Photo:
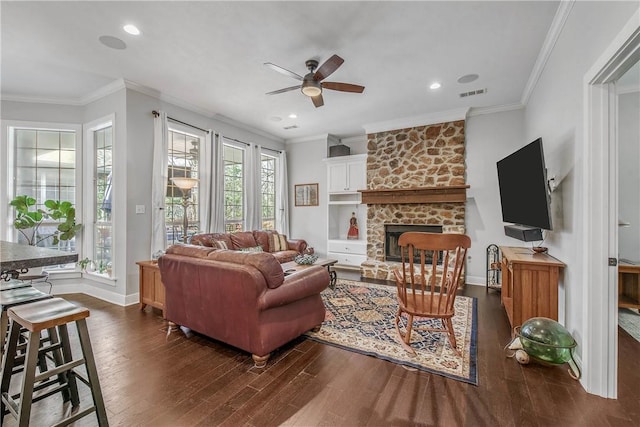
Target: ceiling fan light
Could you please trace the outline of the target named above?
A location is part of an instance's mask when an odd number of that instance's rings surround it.
[[[302,85],[301,90],[303,94],[310,97],[314,97],[320,95],[322,91],[321,88],[320,83],[312,80],[305,80]]]

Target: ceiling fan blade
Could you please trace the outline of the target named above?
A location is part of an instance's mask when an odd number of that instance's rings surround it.
[[[281,89],[266,93],[266,95],[273,95],[282,93],[298,89],[302,88],[301,87],[301,85],[296,85],[298,86],[294,86]]]
[[[316,108],[320,107],[324,105],[322,94],[320,94],[314,97],[311,97],[313,103]]]
[[[293,78],[302,81],[303,77],[291,71],[272,63],[268,62],[263,64],[264,65],[271,68],[276,71]]]
[[[337,55],[333,55],[333,56],[323,63],[314,74],[314,80],[319,81],[323,80],[330,75],[340,67],[344,61],[342,58]]]
[[[336,82],[322,82],[321,85],[323,89],[327,89],[346,92],[362,93],[365,88],[363,86],[352,84]]]

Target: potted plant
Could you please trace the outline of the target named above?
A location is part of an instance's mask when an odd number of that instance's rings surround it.
[[[14,207],[16,212],[14,220],[14,225],[27,241],[29,245],[36,246],[41,242],[53,236],[53,244],[56,245],[61,240],[71,240],[82,228],[82,224],[76,224],[75,209],[71,203],[66,201],[45,200],[44,205],[45,209],[35,209],[36,199],[29,196],[24,195],[16,196],[9,204]],[[53,233],[42,235],[38,234],[38,229],[46,219],[50,219],[58,221],[63,220],[57,226]],[[31,230],[30,235],[26,230]]]
[[[87,268],[91,263],[92,262],[89,258],[85,257],[85,258],[79,261],[78,260],[78,265],[80,268],[82,272],[86,272]]]

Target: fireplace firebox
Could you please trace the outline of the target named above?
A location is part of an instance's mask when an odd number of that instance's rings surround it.
[[[393,225],[385,224],[385,261],[391,261],[400,262],[402,261],[400,248],[398,245],[398,240],[401,234],[405,232],[419,232],[442,233],[443,231],[442,226],[428,225]],[[419,258],[416,258],[416,262],[419,262]],[[442,263],[440,259],[438,263]]]

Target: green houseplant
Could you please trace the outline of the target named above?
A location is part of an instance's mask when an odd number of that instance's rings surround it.
[[[53,236],[53,244],[56,245],[61,240],[65,241],[70,240],[82,229],[82,225],[76,223],[75,213],[75,209],[71,203],[67,201],[46,200],[44,203],[45,210],[41,208],[35,209],[36,199],[29,196],[24,195],[20,196],[16,196],[9,204],[15,208],[14,226],[25,238],[29,245],[36,246],[41,242]],[[42,235],[38,234],[38,229],[46,219],[61,221],[57,226],[53,233]],[[27,232],[31,229],[31,233]]]

